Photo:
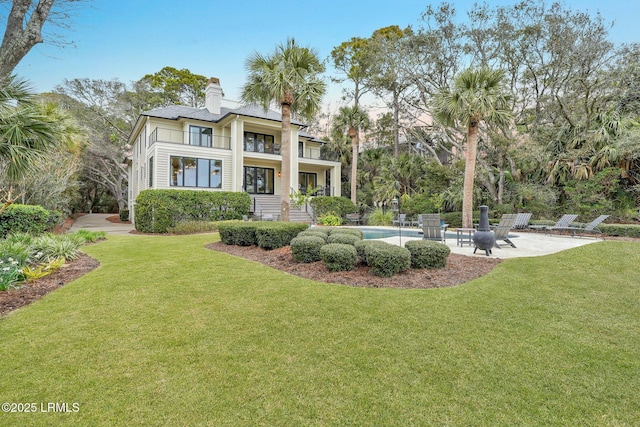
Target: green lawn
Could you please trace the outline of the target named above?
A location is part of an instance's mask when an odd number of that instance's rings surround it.
[[[588,245],[552,256],[504,261],[489,275],[459,287],[431,290],[365,289],[309,281],[248,261],[204,249],[204,244],[218,239],[217,234],[173,237],[115,236],[83,250],[101,262],[101,268],[0,320],[0,401],[30,403],[65,402],[79,404],[78,413],[0,413],[0,425],[130,426],[255,425],[299,426],[358,425],[402,426],[413,425],[490,426],[503,425],[640,426],[640,244],[610,241]]]

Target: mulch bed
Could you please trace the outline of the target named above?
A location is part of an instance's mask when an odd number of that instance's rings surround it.
[[[21,288],[0,292],[0,317],[11,311],[29,304],[50,292],[78,278],[99,266],[99,262],[84,253],[80,253],[79,257],[74,260],[69,262],[64,266],[58,270],[31,283],[26,282],[21,284]]]
[[[305,278],[323,282],[340,284],[357,287],[388,288],[438,288],[454,286],[467,282],[490,272],[502,260],[494,258],[469,257],[451,253],[448,258],[446,267],[441,269],[411,269],[390,278],[383,278],[369,274],[369,267],[363,266],[357,266],[353,271],[339,272],[329,271],[322,262],[306,263],[298,263],[293,260],[290,247],[267,251],[256,246],[244,247],[225,244],[221,242],[217,242],[205,246],[209,249],[241,257]]]

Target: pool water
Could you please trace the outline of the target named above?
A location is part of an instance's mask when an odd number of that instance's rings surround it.
[[[379,239],[399,236],[399,229],[379,229],[358,227],[363,233],[363,239]],[[401,232],[402,236],[405,237],[422,238],[423,236],[422,230],[412,229],[405,229],[403,228]],[[450,232],[446,234],[446,238],[451,239],[455,239],[457,234]]]

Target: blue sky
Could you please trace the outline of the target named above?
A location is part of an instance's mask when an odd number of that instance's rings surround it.
[[[352,37],[368,37],[376,29],[391,25],[418,26],[421,14],[429,3],[435,6],[441,1],[396,0],[392,2],[377,0],[333,0],[298,2],[275,0],[239,0],[231,1],[209,0],[92,0],[76,8],[70,30],[49,27],[46,32],[55,32],[76,45],[63,48],[47,43],[38,45],[25,57],[16,70],[17,74],[29,80],[37,92],[49,91],[66,79],[80,78],[103,79],[116,78],[125,83],[138,80],[146,74],[157,72],[165,66],[188,69],[197,74],[220,78],[226,97],[237,100],[245,78],[244,61],[251,52],[271,53],[276,45],[293,36],[302,45],[315,48],[323,59],[328,57],[333,48]],[[615,21],[610,33],[613,43],[640,42],[637,28],[640,17],[640,0],[571,0],[564,3],[573,9],[601,13],[606,21]],[[469,10],[474,0],[453,1],[460,15]],[[512,5],[516,0],[493,0],[490,5]],[[339,98],[339,88],[333,86],[328,101]]]

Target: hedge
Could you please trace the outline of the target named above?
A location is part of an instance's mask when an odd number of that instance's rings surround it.
[[[265,221],[263,222],[258,222],[258,225],[256,229],[256,235],[257,245],[261,248],[267,250],[275,249],[290,245],[291,240],[297,236],[299,232],[308,229],[308,225],[304,223],[282,222]]]
[[[365,247],[366,261],[370,268],[370,273],[377,276],[386,277],[391,277],[396,274],[409,269],[411,264],[411,255],[408,249],[388,243],[386,246],[378,245],[369,245]]]
[[[411,268],[442,268],[446,266],[447,258],[451,252],[449,247],[444,244],[438,242],[425,240],[414,240],[406,242],[405,247],[411,253]]]
[[[321,247],[320,252],[320,256],[323,263],[330,271],[346,271],[353,270],[356,264],[357,256],[356,250],[354,246],[346,244],[334,243],[328,244]]]
[[[151,189],[142,191],[136,199],[135,212],[135,226],[138,231],[157,233],[166,233],[170,227],[174,227],[176,223],[184,221],[215,221],[239,219],[248,214],[251,203],[249,194],[242,192],[231,192],[187,190],[178,190],[174,189],[164,190]]]
[[[51,213],[42,207],[35,205],[12,204],[7,207],[5,211],[0,214],[0,238],[5,238],[8,234],[22,232],[37,235],[42,234],[49,229],[52,224],[50,222]]]
[[[267,221],[225,221],[218,224],[220,236],[222,242],[229,245],[248,246],[256,245],[267,250],[288,246],[293,238],[297,236],[301,231],[307,229],[309,225],[302,223],[281,222]]]

